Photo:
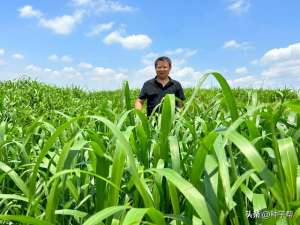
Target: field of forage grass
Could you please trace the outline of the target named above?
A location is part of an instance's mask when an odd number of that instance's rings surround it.
[[[0,82],[0,224],[69,225],[82,225],[119,224],[125,225],[146,224],[196,224],[215,225],[230,224],[235,225],[260,224],[269,225],[278,224],[300,225],[300,93],[294,90],[231,89],[219,73],[205,74],[194,89],[185,89],[186,99],[183,109],[175,110],[175,96],[167,95],[161,105],[163,113],[146,118],[145,111],[141,112],[133,108],[134,99],[138,96],[140,90],[130,90],[126,81],[122,90],[113,91],[88,92],[76,87],[62,88],[46,85],[30,79]],[[208,76],[213,76],[220,83],[220,88],[210,89],[201,89],[201,85]]]

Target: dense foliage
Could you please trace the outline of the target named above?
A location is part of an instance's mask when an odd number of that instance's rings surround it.
[[[230,89],[227,83],[219,73],[204,75],[195,89],[185,89],[187,98],[184,108],[175,110],[175,96],[167,95],[161,105],[163,113],[146,118],[145,113],[133,109],[133,101],[138,95],[138,90],[129,90],[128,83],[124,84],[123,90],[113,91],[89,92],[76,87],[62,88],[50,86],[31,80],[4,81],[0,83],[0,224],[82,224],[86,225],[111,224],[204,224],[208,225],[227,224],[239,225],[250,224],[300,224],[300,154],[300,97],[297,91],[287,89],[279,90]],[[208,75],[216,77],[220,85],[220,89],[200,89],[202,83]]]

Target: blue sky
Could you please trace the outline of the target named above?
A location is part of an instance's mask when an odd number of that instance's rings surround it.
[[[14,79],[26,75],[43,82],[64,86],[77,85],[87,89],[115,89],[120,87],[123,80],[128,80],[131,87],[139,87],[148,79],[152,78],[155,74],[153,62],[157,56],[168,55],[173,61],[171,77],[181,82],[184,87],[191,87],[207,71],[219,71],[224,75],[232,86],[260,88],[288,87],[298,89],[300,85],[300,20],[299,16],[300,2],[296,0],[198,0],[182,1],[166,0],[162,1],[138,0],[51,0],[46,1],[30,0],[12,0],[3,2],[0,8],[0,80]],[[211,86],[215,83],[211,80],[204,85]]]

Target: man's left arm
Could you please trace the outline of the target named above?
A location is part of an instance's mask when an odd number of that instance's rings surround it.
[[[185,97],[183,89],[180,83],[178,83],[177,90],[175,94],[175,96],[179,98],[180,99],[182,100],[178,102],[178,105],[180,108],[183,107],[183,102],[185,99]]]

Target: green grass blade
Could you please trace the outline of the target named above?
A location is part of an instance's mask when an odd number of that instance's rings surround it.
[[[164,169],[153,169],[154,171],[158,173],[162,176],[165,176],[167,180],[171,182],[185,197],[190,203],[199,216],[204,222],[205,224],[210,225],[218,225],[219,223],[218,217],[216,213],[212,210],[212,208],[206,201],[203,195],[200,193],[198,191],[194,186],[184,179],[177,173],[173,170],[166,168]]]
[[[300,114],[300,107],[299,103],[289,102],[288,102],[283,105],[285,105],[292,111],[296,112],[296,113]]]
[[[254,193],[253,196],[253,210],[256,212],[267,208],[266,203],[264,196],[264,194],[258,194]]]
[[[27,216],[13,215],[0,215],[0,221],[13,221],[25,224],[38,225],[53,225],[55,224],[51,223],[41,220],[31,217]]]
[[[58,202],[58,197],[59,193],[57,193],[57,188],[59,183],[59,179],[56,179],[52,186],[50,190],[50,194],[49,194],[47,202],[45,215],[45,219],[50,222],[55,222],[55,210],[57,206]],[[59,160],[56,166],[56,173],[60,172],[63,168],[64,164],[72,145],[73,145],[74,140],[72,138],[70,141],[65,144],[62,150],[60,155]]]
[[[220,85],[223,93],[226,104],[230,112],[232,120],[234,121],[235,120],[238,118],[238,113],[236,103],[230,87],[226,80],[220,73],[214,72],[210,72],[203,75],[198,82],[194,91],[184,110],[181,115],[182,118],[184,114],[185,114],[190,106],[191,106],[192,102],[196,96],[197,92],[200,87],[208,77],[209,75],[213,75],[216,79]]]
[[[170,195],[173,211],[173,214],[178,217],[180,216],[180,205],[179,201],[180,202],[178,194],[176,189],[174,185],[170,182],[168,182],[169,193]],[[176,224],[179,225],[180,225],[179,221],[176,221]]]
[[[117,146],[113,161],[113,164],[111,170],[111,181],[118,187],[120,187],[123,174],[125,166],[125,163],[126,157],[125,153],[121,148],[120,146],[117,142]],[[111,206],[118,205],[119,197],[119,193],[118,189],[112,188],[110,188],[109,190],[108,197],[109,195],[108,202],[108,206]]]
[[[18,195],[14,194],[0,194],[0,199],[8,199],[17,200],[21,201],[28,202],[28,198]]]
[[[10,167],[4,163],[0,161],[0,170],[4,171],[14,182],[18,188],[22,191],[25,196],[29,196],[29,190],[26,184],[25,183],[15,171]]]
[[[175,112],[175,96],[173,95],[167,94],[164,99],[162,112],[161,117],[160,136],[159,135],[160,147],[160,155],[159,157],[165,161],[167,161],[169,153],[168,138],[173,123]]]
[[[300,198],[300,165],[297,165],[297,173],[296,184],[297,198],[296,198],[299,202]]]
[[[211,73],[217,80],[221,87],[223,95],[224,95],[225,101],[228,108],[230,112],[232,120],[235,121],[238,117],[238,113],[236,104],[235,99],[232,93],[231,89],[226,80],[222,75],[216,72],[212,72],[214,73]]]
[[[149,208],[147,212],[147,214],[150,218],[155,224],[164,225],[166,224],[165,221],[163,213],[158,210],[154,208]]]
[[[136,115],[137,115],[141,122],[144,130],[147,135],[148,138],[150,135],[150,130],[149,126],[148,119],[145,114],[138,110],[135,110]]]
[[[297,168],[298,162],[296,150],[293,143],[292,139],[290,137],[288,138],[278,140],[278,146],[280,154],[282,164],[285,176],[288,191],[289,195],[289,200],[294,200],[296,196],[296,184]]]
[[[59,210],[55,210],[55,214],[58,215],[65,215],[72,216],[80,218],[83,218],[87,216],[89,214],[87,213],[82,211],[69,209],[61,209]]]
[[[125,81],[124,84],[124,88],[123,86],[124,90],[124,95],[125,99],[126,111],[131,110],[132,106],[131,103],[130,92],[129,85],[128,81]]]
[[[210,145],[211,146],[213,146],[213,144],[217,136],[216,132],[213,131],[206,135],[199,144],[198,148],[194,157],[191,171],[190,180],[193,185],[197,188],[198,188],[200,183],[200,179],[203,173],[205,167],[205,163],[206,157],[208,153]]]
[[[171,155],[172,167],[176,172],[180,174],[180,155],[178,143],[177,137],[173,136],[169,136],[169,140],[170,150]]]
[[[135,184],[143,199],[146,207],[151,207],[153,206],[153,202],[150,194],[147,190],[146,188],[146,184],[140,180],[136,165],[135,159],[133,155],[133,152],[131,146],[124,136],[115,126],[112,122],[107,119],[103,117],[97,116],[88,116],[91,118],[98,120],[102,122],[108,127],[110,128],[110,129],[119,141],[120,146],[125,152],[128,158],[129,162],[129,166],[130,172],[132,175],[134,179]]]
[[[239,176],[237,180],[235,180],[235,181],[231,188],[231,195],[234,196],[239,187],[243,184],[243,182],[251,176],[255,171],[256,170],[252,169]]]
[[[229,140],[235,144],[247,159],[251,165],[265,182],[268,187],[271,191],[281,207],[284,208],[284,203],[282,198],[282,194],[280,190],[279,182],[275,176],[267,167],[261,156],[260,156],[258,152],[252,144],[244,137],[237,132],[233,130],[229,130],[225,135]]]
[[[232,193],[230,187],[230,179],[228,167],[229,167],[227,158],[225,152],[225,141],[227,141],[220,136],[215,140],[214,145],[214,149],[219,163],[219,172],[223,188],[225,199],[229,211],[234,208],[236,204],[233,199],[233,196],[230,194]]]
[[[33,169],[32,174],[29,181],[29,185],[30,199],[34,198],[32,197],[34,196],[36,183],[38,170],[41,163],[44,158],[48,152],[55,142],[57,138],[61,135],[63,131],[67,128],[73,123],[77,120],[81,118],[78,117],[76,118],[74,118],[70,119],[66,122],[57,128],[56,130],[48,140],[45,144],[41,152],[40,153],[38,158]]]
[[[181,114],[180,117],[181,118],[185,117],[184,116],[187,112],[193,103],[196,97],[199,92],[200,88],[207,78],[208,78],[209,74],[209,73],[202,75],[201,77],[197,82],[196,87],[195,87],[191,96],[188,101],[185,105],[184,109]]]
[[[117,213],[125,210],[129,208],[128,206],[112,206],[114,207],[109,207],[102,210],[93,215],[82,224],[84,225],[98,225],[105,219]]]
[[[147,208],[131,208],[126,215],[122,224],[123,225],[140,225],[142,222],[143,217],[144,217],[148,210]]]
[[[106,178],[99,175],[95,173],[83,170],[77,169],[65,169],[67,170],[63,170],[57,173],[56,173],[52,176],[51,177],[47,183],[47,187],[48,186],[54,181],[61,176],[68,174],[72,174],[73,173],[78,174],[82,173],[83,174],[87,174],[91,176],[93,176],[99,179],[103,180],[109,184],[113,187],[119,190],[119,191],[123,191],[122,190],[109,180]]]

